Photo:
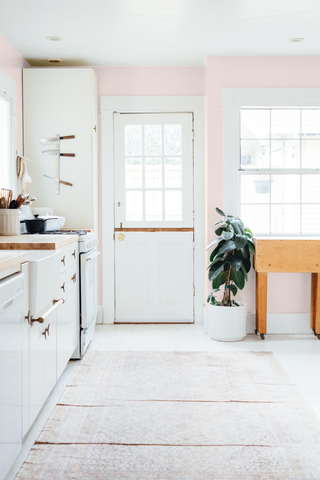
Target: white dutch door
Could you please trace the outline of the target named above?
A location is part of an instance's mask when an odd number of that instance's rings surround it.
[[[193,117],[191,113],[173,114],[123,114],[115,113],[115,230],[116,322],[152,323],[169,322],[193,322],[193,142],[192,129]]]

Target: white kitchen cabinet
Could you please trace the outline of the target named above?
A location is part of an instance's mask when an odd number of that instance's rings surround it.
[[[30,316],[29,303],[29,292],[28,269],[28,262],[26,262],[21,265],[21,271],[24,275],[24,287],[23,312],[22,335],[22,436],[25,436],[30,427],[30,370],[29,347],[29,337],[30,327],[29,320]]]
[[[98,139],[98,97],[97,76],[91,68],[29,68],[23,70],[24,144],[24,155],[33,160],[36,164],[28,164],[28,172],[33,180],[29,192],[37,197],[37,206],[52,207],[55,214],[66,217],[65,227],[74,229],[93,228],[97,231],[98,225],[93,223],[97,221],[95,214],[98,209],[97,194],[98,189],[97,168],[97,156],[92,154],[92,138]],[[42,145],[39,139],[53,136],[57,134],[64,135],[75,135],[75,139],[65,140],[60,141],[61,153],[75,153],[75,157],[60,157],[60,179],[73,183],[73,187],[60,185],[60,194],[55,195],[54,182],[42,175],[55,176],[55,157],[43,154],[42,150],[51,150],[56,145]]]

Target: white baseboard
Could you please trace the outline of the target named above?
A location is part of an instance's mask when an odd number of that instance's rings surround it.
[[[269,313],[267,316],[267,334],[311,334],[312,332],[310,325],[310,314],[306,313],[286,314]],[[247,314],[247,333],[250,334],[254,333],[255,327],[255,314]]]
[[[109,317],[105,315],[103,315],[103,324],[114,324],[114,317]]]
[[[199,317],[196,316],[195,318],[195,322],[193,323],[198,324],[203,324],[203,317],[199,316]]]
[[[98,310],[96,324],[103,324],[103,305],[98,305]]]

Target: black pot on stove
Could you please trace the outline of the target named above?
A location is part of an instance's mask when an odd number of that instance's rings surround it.
[[[33,218],[25,219],[20,221],[20,223],[25,223],[26,228],[26,232],[32,234],[38,234],[46,232],[47,228],[47,223],[48,219],[46,218],[40,217],[40,219],[38,214],[35,214]],[[51,219],[56,217],[50,217]]]

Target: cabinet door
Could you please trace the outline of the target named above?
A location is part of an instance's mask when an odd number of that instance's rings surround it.
[[[44,376],[44,395],[45,399],[46,399],[55,385],[57,380],[57,373],[56,369],[57,361],[57,351],[56,353],[57,334],[56,323],[57,315],[55,311],[47,320],[44,325],[46,329],[44,353],[44,363],[45,367]]]
[[[29,285],[28,280],[28,262],[21,265],[21,270],[24,275],[24,290],[23,313],[22,347],[22,418],[22,436],[24,437],[30,427],[30,409],[29,386],[30,379],[29,378],[30,365],[29,364],[29,337],[30,325],[28,321],[29,317],[29,293],[28,289]]]
[[[45,343],[43,334],[45,327],[37,323],[35,323],[30,330],[30,403],[30,425],[33,423],[42,407],[45,400],[44,387],[44,377],[45,373],[44,356],[44,351]]]
[[[69,348],[69,360],[78,345],[80,333],[79,303],[79,269],[78,264],[70,268],[67,272],[67,314],[69,322],[68,325],[70,343]]]

